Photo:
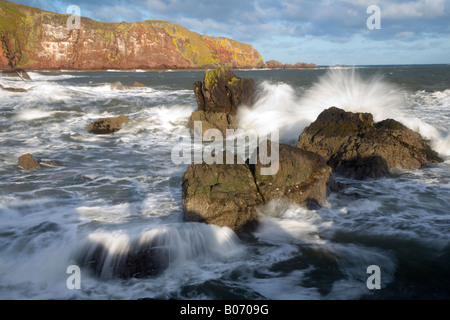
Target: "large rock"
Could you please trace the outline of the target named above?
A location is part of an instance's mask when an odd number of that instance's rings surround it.
[[[206,71],[203,81],[194,82],[194,92],[197,100],[198,110],[193,112],[189,120],[188,127],[194,128],[194,121],[202,121],[202,132],[212,128],[219,129],[225,137],[227,129],[236,129],[237,125],[236,115],[237,109],[240,105],[251,105],[255,94],[255,83],[253,79],[239,78],[229,69],[223,68]]]
[[[88,125],[88,131],[94,134],[108,134],[113,133],[122,129],[124,124],[130,123],[130,119],[124,115],[121,115],[117,117],[106,118],[102,118]]]
[[[279,152],[279,167],[277,173],[272,175],[261,175],[261,169],[269,166],[263,165],[258,160],[255,166],[250,165],[259,191],[265,201],[278,200],[286,200],[303,205],[310,209],[314,209],[324,204],[328,195],[332,191],[337,191],[337,186],[332,175],[332,170],[318,154],[283,144],[279,144],[278,148]]]
[[[239,164],[234,164],[191,164],[183,175],[182,192],[182,201],[184,209],[184,216],[186,221],[199,222],[203,222],[220,226],[227,226],[239,233],[243,231],[247,230],[255,225],[257,218],[255,207],[263,202],[263,200],[257,189],[252,173],[246,164]],[[226,156],[224,153],[224,160]]]
[[[296,146],[320,154],[335,171],[341,174],[358,179],[369,177],[375,178],[387,175],[391,169],[398,167],[406,169],[420,168],[430,163],[435,163],[444,161],[431,148],[428,141],[423,139],[420,134],[409,129],[397,121],[390,119],[374,123],[371,113],[356,113],[348,112],[335,107],[323,111],[313,123],[303,131]]]
[[[271,175],[263,175],[261,169],[267,166],[258,161],[249,161],[245,164],[216,164],[194,164],[189,166],[183,177],[182,201],[186,220],[228,226],[239,234],[244,234],[257,224],[257,206],[270,201],[289,201],[314,209],[324,203],[328,194],[335,186],[331,170],[322,158],[316,154],[287,145],[279,144],[278,148],[279,152],[279,168]],[[270,159],[274,159],[274,155],[270,155]],[[272,149],[270,143],[268,150]]]
[[[229,69],[223,68],[206,71],[202,82],[199,81],[194,83],[194,90],[197,100],[199,110],[207,112],[219,112],[235,114],[238,106],[242,104],[247,105],[251,105],[255,91],[255,84],[253,79],[247,79],[239,78]]]

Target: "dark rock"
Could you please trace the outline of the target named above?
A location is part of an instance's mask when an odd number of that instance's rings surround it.
[[[130,123],[130,119],[124,115],[121,115],[117,117],[107,118],[102,118],[88,125],[88,131],[95,134],[108,134],[113,133],[122,129],[124,124]]]
[[[235,117],[237,109],[240,105],[251,105],[255,94],[255,83],[253,79],[245,79],[237,77],[230,69],[223,68],[206,71],[203,81],[198,81],[194,83],[194,92],[197,100],[198,110],[193,113],[189,122],[189,127],[193,129],[193,121],[204,121],[203,128],[216,128],[222,131],[225,136],[225,129],[235,129],[237,123]],[[217,113],[219,115],[212,115]]]
[[[191,164],[183,175],[182,192],[182,201],[184,209],[184,217],[186,221],[201,222],[229,227],[238,233],[250,229],[255,225],[257,218],[255,207],[263,202],[263,200],[257,189],[252,173],[246,164],[237,164],[237,159],[235,164]],[[224,152],[224,160],[226,156]]]
[[[411,130],[397,121],[390,119],[385,120],[378,123],[374,123],[372,115],[368,113],[356,113],[348,112],[335,107],[323,111],[313,123],[302,132],[296,147],[319,153],[336,172],[357,179],[382,177],[389,174],[390,170],[396,167],[407,169],[421,168],[429,163],[436,163],[444,161],[431,148],[428,141],[424,140],[418,133]]]
[[[332,170],[326,163],[323,158],[315,153],[287,145],[283,144],[279,144],[279,167],[277,173],[272,175],[261,175],[261,169],[268,166],[262,165],[259,160],[255,166],[250,165],[252,169],[258,189],[265,201],[278,200],[287,200],[310,208],[319,206],[324,204],[328,195],[331,191],[337,191],[337,185],[334,180],[332,174]],[[268,150],[272,149],[269,146]]]
[[[111,90],[117,90],[121,91],[125,90],[129,90],[132,88],[129,86],[125,86],[120,83],[120,82],[116,82],[111,84],[110,85]]]
[[[264,166],[258,161],[252,165],[248,159],[246,164],[218,164],[194,164],[189,166],[183,177],[183,184],[182,199],[186,220],[228,226],[240,235],[247,234],[257,223],[257,217],[256,208],[263,203],[275,200],[293,202],[314,210],[324,203],[329,192],[335,191],[337,187],[332,176],[331,169],[319,155],[287,145],[279,144],[279,169],[271,175],[263,175],[261,170]],[[272,150],[270,141],[267,150]],[[269,159],[274,159],[271,154]]]

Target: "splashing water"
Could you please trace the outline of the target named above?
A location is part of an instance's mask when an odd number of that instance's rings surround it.
[[[279,130],[282,142],[293,144],[297,143],[298,137],[305,127],[315,120],[322,111],[333,106],[352,112],[363,112],[372,114],[376,122],[390,118],[401,122],[411,129],[417,131],[426,138],[432,140],[433,147],[441,154],[445,156],[450,155],[450,133],[445,126],[430,124],[405,112],[408,108],[404,92],[394,84],[386,81],[382,75],[376,74],[369,77],[364,77],[355,69],[331,69],[301,95],[295,92],[294,88],[287,84],[263,81],[260,85],[257,101],[252,107],[241,107],[238,115],[239,127],[260,130]]]

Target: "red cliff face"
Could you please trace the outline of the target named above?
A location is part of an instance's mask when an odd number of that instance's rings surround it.
[[[263,65],[263,58],[252,46],[229,39],[204,36],[172,23],[161,21],[147,21],[135,23],[102,23],[86,18],[81,18],[80,28],[70,30],[67,26],[68,15],[56,14],[6,1],[0,0],[0,69],[18,68],[39,70],[46,69],[90,70],[109,69],[163,69],[208,68],[221,66],[243,68],[257,68]]]

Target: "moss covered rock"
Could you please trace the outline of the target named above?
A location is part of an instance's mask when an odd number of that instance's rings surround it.
[[[368,113],[356,113],[348,112],[335,107],[323,111],[313,123],[303,131],[299,138],[297,147],[315,152],[322,156],[333,169],[343,175],[359,179],[369,177],[374,178],[388,175],[391,169],[398,167],[406,169],[414,169],[423,167],[430,163],[437,163],[443,161],[436,152],[431,149],[429,142],[422,138],[419,133],[413,131],[397,121],[392,119],[388,119],[374,124],[372,115]]]

